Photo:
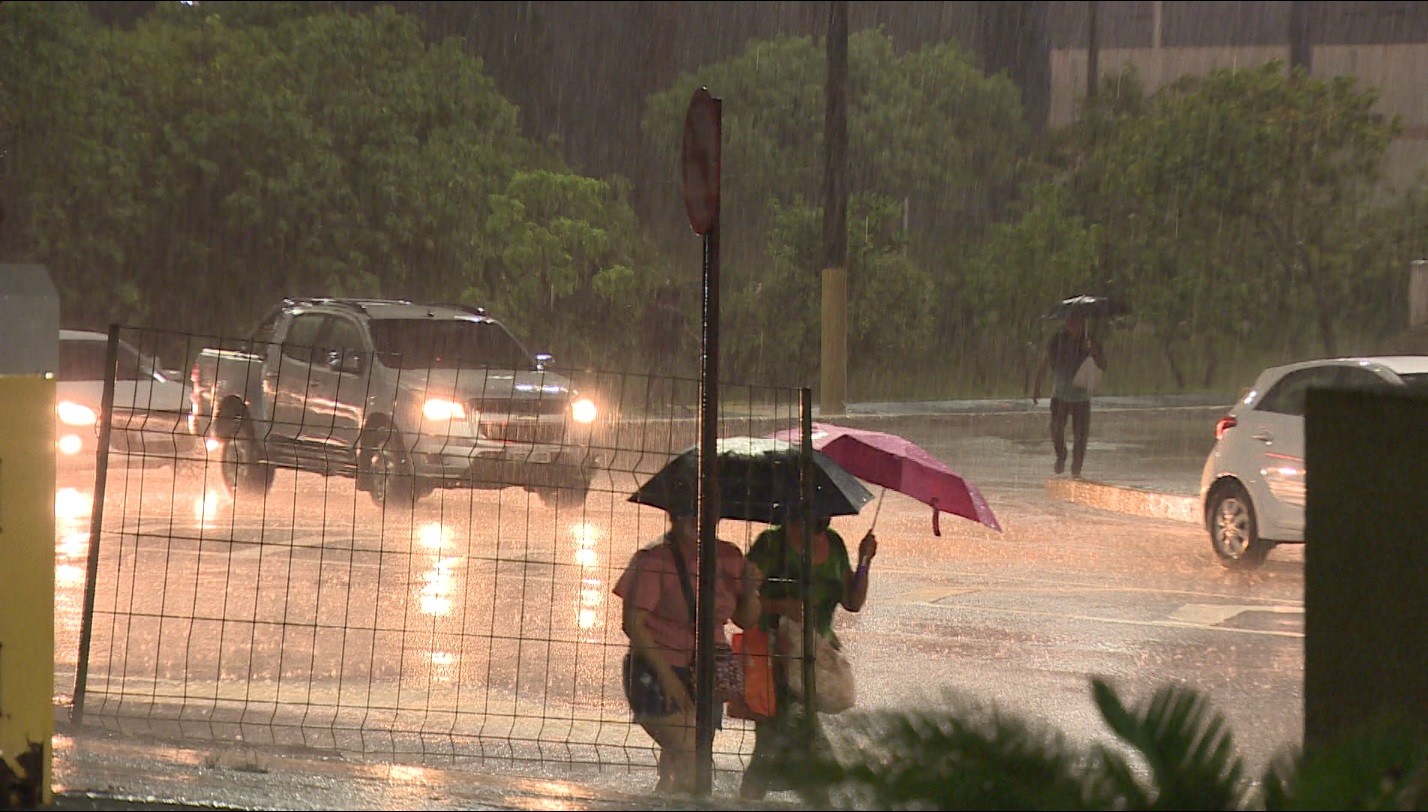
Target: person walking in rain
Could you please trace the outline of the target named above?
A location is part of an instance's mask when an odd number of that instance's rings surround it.
[[[680,580],[688,578],[690,592],[696,591],[698,514],[695,485],[679,482],[668,501],[668,530],[651,544],[637,550],[612,591],[623,600],[622,625],[630,643],[622,668],[622,684],[634,719],[659,746],[657,791],[665,792],[693,792],[695,785],[695,709],[693,664],[696,622]],[[717,579],[715,583],[715,644],[728,646],[725,627],[730,622],[744,629],[758,622],[760,612],[757,591],[764,573],[747,561],[739,547],[727,541],[716,540]],[[716,705],[715,726],[720,727],[722,705]]]
[[[1067,456],[1065,432],[1068,418],[1072,425],[1071,474],[1080,479],[1089,436],[1091,405],[1090,387],[1076,383],[1078,372],[1087,358],[1091,358],[1098,371],[1105,371],[1106,361],[1100,344],[1090,335],[1084,315],[1072,314],[1066,318],[1063,328],[1051,337],[1035,374],[1032,396],[1033,406],[1039,402],[1043,378],[1049,369],[1054,377],[1050,408],[1050,432],[1055,454],[1054,473],[1064,473]]]
[[[801,585],[804,581],[803,546],[811,545],[812,570],[809,575],[814,632],[828,639],[835,649],[842,649],[832,626],[835,610],[840,606],[853,613],[862,610],[868,595],[869,565],[877,553],[877,539],[870,529],[859,544],[857,569],[852,568],[845,543],[826,518],[816,519],[810,533],[804,524],[799,507],[792,506],[783,525],[774,525],[760,533],[747,554],[747,563],[758,568],[764,577],[759,594],[761,611],[760,626],[771,634],[778,634],[780,616],[787,615],[801,623],[804,619]],[[809,753],[828,754],[830,745],[815,711],[811,727],[806,723],[807,703],[795,699],[783,675],[775,680],[775,715],[755,722],[755,744],[740,785],[740,799],[748,801],[762,800],[770,790],[795,789],[813,808],[830,808],[826,787],[800,782],[797,767],[800,757]]]

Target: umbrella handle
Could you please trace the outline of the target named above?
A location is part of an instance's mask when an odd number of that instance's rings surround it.
[[[867,532],[871,533],[876,524],[882,501],[886,491],[886,486],[883,486],[879,494],[878,501],[876,506],[872,524]]]

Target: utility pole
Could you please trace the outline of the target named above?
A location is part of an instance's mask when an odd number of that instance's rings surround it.
[[[828,416],[846,412],[847,369],[847,197],[848,106],[847,89],[848,55],[848,3],[844,0],[832,0],[826,42],[827,62],[823,236],[825,261],[822,274],[821,341],[821,414]]]
[[[1097,95],[1099,76],[1098,1],[1094,0],[1089,0],[1088,5],[1087,85],[1086,96],[1093,100]]]
[[[1290,5],[1289,45],[1290,49],[1290,70],[1303,67],[1306,73],[1312,72],[1312,56],[1311,3],[1304,0],[1294,0]]]

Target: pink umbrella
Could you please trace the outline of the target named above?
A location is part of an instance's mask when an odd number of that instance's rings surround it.
[[[948,512],[980,523],[1001,532],[1001,528],[992,511],[976,486],[966,481],[933,455],[905,438],[887,433],[814,422],[811,434],[812,447],[831,458],[859,479],[897,491],[933,507],[933,533],[940,536],[939,512]],[[801,432],[795,428],[776,433],[773,437],[792,442],[800,442]],[[881,502],[881,495],[873,520],[875,525]]]

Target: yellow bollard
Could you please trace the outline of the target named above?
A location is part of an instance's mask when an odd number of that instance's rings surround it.
[[[0,785],[0,808],[34,808],[52,804],[51,773],[54,680],[55,458],[55,382],[39,375],[0,375]]]

